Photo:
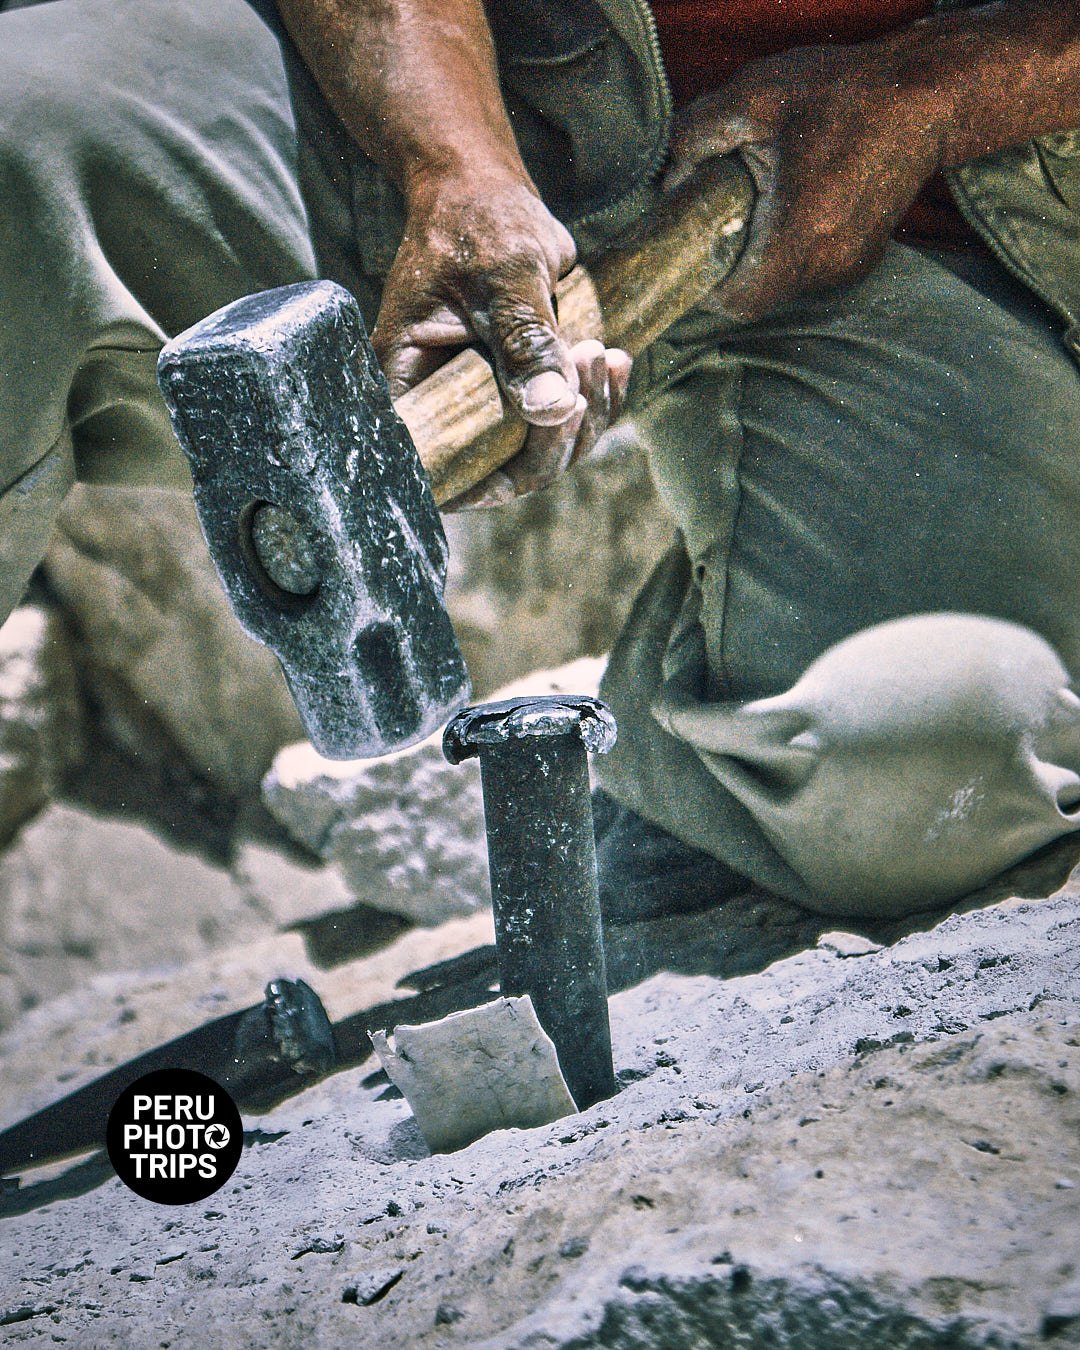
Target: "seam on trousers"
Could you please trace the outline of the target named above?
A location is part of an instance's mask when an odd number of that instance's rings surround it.
[[[0,624],[21,603],[31,576],[45,554],[58,512],[75,481],[70,429],[66,428],[45,454],[0,491],[0,520],[3,526],[0,541]]]
[[[51,446],[31,464],[6,483],[0,487],[0,500],[18,489],[20,484],[29,476],[39,471],[44,463],[52,456],[65,453],[72,454],[72,449],[70,428],[65,426]],[[75,482],[72,462],[72,482]]]
[[[52,456],[66,452],[71,456],[72,466],[74,465],[74,456],[70,422],[65,414],[61,429],[47,450],[31,463],[22,467],[18,467],[16,472],[4,482],[0,482],[0,500],[16,489],[22,481],[39,470],[44,463]],[[4,457],[0,456],[0,465]]]
[[[710,670],[710,683],[714,678],[718,686],[716,693],[728,698],[732,697],[730,674],[725,648],[732,554],[743,503],[741,465],[745,447],[745,426],[743,416],[745,397],[745,364],[740,360],[738,368],[738,390],[734,413],[739,430],[738,453],[732,470],[737,496],[731,516],[731,522],[724,545],[723,582],[719,605],[719,629],[715,646],[716,657],[719,662],[719,670]],[[701,589],[708,563],[707,559],[718,551],[721,541],[717,540],[707,551],[700,563],[694,565],[694,583]],[[706,650],[712,665],[711,644],[706,643]]]

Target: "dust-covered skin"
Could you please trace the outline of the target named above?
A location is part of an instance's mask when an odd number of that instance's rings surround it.
[[[494,505],[546,485],[592,446],[620,410],[630,375],[629,356],[591,340],[569,347],[558,334],[552,296],[556,281],[572,268],[576,252],[569,231],[546,209],[522,161],[499,89],[493,45],[479,0],[401,0],[375,6],[349,4],[348,0],[282,0],[281,14],[334,109],[363,149],[385,168],[403,194],[406,208],[405,234],[386,284],[373,341],[395,396],[410,388],[462,346],[478,339],[490,352],[504,391],[532,429],[524,449],[512,462],[451,506]]]
[[[705,157],[739,151],[749,164],[760,193],[743,259],[715,295],[715,306],[743,320],[761,319],[800,294],[852,283],[879,261],[896,225],[931,175],[1040,134],[1075,126],[1080,99],[1080,13],[1070,0],[1046,4],[1036,0],[1010,0],[937,15],[875,40],[852,45],[798,48],[743,66],[728,84],[686,108],[674,135],[667,183],[676,187]]]
[[[488,505],[543,486],[588,448],[619,412],[630,371],[626,355],[590,344],[569,350],[558,336],[550,297],[556,281],[574,262],[571,235],[544,207],[518,153],[499,89],[491,36],[479,0],[393,0],[378,6],[351,5],[348,0],[281,0],[285,21],[329,100],[361,147],[387,170],[406,200],[406,233],[389,276],[374,339],[395,393],[419,381],[453,349],[477,338],[489,348],[504,389],[535,430],[522,456],[459,504]],[[739,150],[753,170],[760,193],[742,263],[718,293],[717,304],[739,319],[763,318],[799,294],[850,283],[873,267],[905,209],[935,172],[1074,123],[1080,100],[1080,17],[1072,0],[1003,0],[918,21],[880,38],[845,46],[798,48],[743,67],[730,82],[685,110],[673,141],[666,182],[675,186],[707,157]]]

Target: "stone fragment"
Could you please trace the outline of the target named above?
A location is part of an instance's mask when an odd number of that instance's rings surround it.
[[[225,870],[213,867],[195,855],[171,847],[142,826],[104,818],[57,803],[27,825],[10,849],[0,859],[0,975],[6,976],[17,1007],[28,1008],[77,985],[95,973],[132,967],[173,966],[217,948],[264,935],[267,920]]]
[[[65,635],[58,620],[43,609],[27,605],[14,610],[0,629],[0,843],[6,842],[22,822],[29,818],[53,795],[68,768],[79,758],[83,748],[82,711],[77,691],[75,669]]]
[[[388,1036],[385,1031],[371,1032],[371,1041],[384,1070],[409,1103],[424,1139],[432,1152],[455,1152],[496,1129],[532,1129],[577,1112],[561,1072],[553,1043],[541,1027],[530,999],[526,997],[501,999],[420,1026],[396,1026]]]
[[[308,745],[287,748],[274,763],[265,798],[272,812],[298,836],[306,832],[308,842],[319,841],[321,856],[338,868],[351,897],[364,904],[400,914],[419,924],[433,925],[453,916],[475,912],[488,902],[486,856],[478,766],[466,766],[460,775],[442,759],[440,737],[384,758],[340,765],[318,759]],[[302,815],[302,797],[313,803],[314,811]],[[295,796],[281,785],[290,781],[300,788]],[[333,798],[340,804],[331,816]]]
[[[364,904],[400,913],[415,921],[432,925],[456,914],[475,912],[487,901],[486,859],[478,765],[465,766],[460,774],[443,760],[440,736],[405,750],[373,760],[338,762],[324,760],[307,742],[285,748],[278,756],[263,788],[266,805],[295,838],[338,867],[352,896]]]
[[[324,1234],[314,1234],[307,1238],[296,1250],[291,1253],[291,1259],[298,1260],[308,1255],[330,1255],[340,1253],[345,1248],[345,1239],[343,1233],[336,1233],[332,1235]]]
[[[0,1327],[15,1325],[29,1321],[35,1318],[46,1317],[54,1312],[56,1305],[52,1304],[35,1305],[29,1303],[0,1308]]]
[[[1045,1310],[1042,1321],[1042,1335],[1048,1339],[1059,1337],[1066,1332],[1074,1333],[1080,1329],[1080,1281],[1075,1281],[1058,1291]]]
[[[452,916],[473,913],[488,903],[487,858],[479,768],[475,761],[453,766],[442,756],[441,733],[413,747],[376,759],[340,762],[322,759],[308,742],[288,746],[279,753],[264,783],[263,796],[268,809],[296,840],[339,868],[353,897],[364,904],[402,914],[420,924],[434,924]],[[552,671],[540,671],[497,692],[496,698],[510,698],[525,693],[595,693],[604,666],[600,659],[583,659]]]
[[[817,946],[841,958],[848,958],[865,956],[881,950],[882,945],[862,935],[841,931],[832,931],[822,934],[817,940]]]
[[[301,725],[273,654],[246,637],[232,614],[198,527],[190,495],[174,492],[80,485],[69,495],[46,558],[46,573],[73,633],[83,682],[99,713],[102,731],[129,754],[154,762],[172,755],[228,796],[252,795],[278,747],[297,738]]]
[[[380,1267],[363,1273],[343,1289],[341,1297],[342,1303],[368,1307],[380,1301],[397,1285],[404,1275],[403,1268]]]

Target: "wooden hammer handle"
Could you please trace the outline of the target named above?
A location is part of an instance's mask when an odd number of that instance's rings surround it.
[[[709,292],[730,270],[739,254],[754,197],[753,182],[740,159],[713,159],[665,201],[645,236],[599,257],[589,273],[578,265],[555,288],[561,333],[571,343],[595,336],[636,356]],[[489,363],[472,349],[462,352],[396,402],[395,407],[408,428],[431,481],[436,501],[441,505],[469,489],[516,454],[525,439],[526,426],[502,396]]]

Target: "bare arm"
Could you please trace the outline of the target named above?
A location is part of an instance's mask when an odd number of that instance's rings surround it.
[[[491,37],[480,4],[473,0],[279,0],[279,9],[298,47],[351,134],[368,154],[378,161],[404,191],[423,178],[469,173],[479,163],[485,171],[527,180],[501,100]]]
[[[933,90],[941,135],[939,165],[950,167],[1041,134],[1074,128],[1080,123],[1080,7],[1075,0],[1001,0],[974,10],[956,11],[916,25],[896,40],[898,66],[907,85],[921,81]]]
[[[715,295],[717,306],[743,319],[761,318],[798,294],[848,282],[871,267],[924,182],[935,172],[1044,133],[1080,124],[1080,7],[1075,0],[999,0],[925,19],[878,40],[850,46],[801,48],[747,66],[730,83],[688,108],[674,139],[669,182],[680,182],[702,158],[741,150],[761,190],[741,264]]]
[[[523,453],[470,498],[470,504],[488,504],[544,485],[591,444],[619,409],[629,375],[629,357],[591,341],[569,350],[557,334],[551,297],[556,280],[573,266],[574,244],[567,230],[546,210],[521,160],[499,89],[493,44],[479,0],[280,0],[281,15],[322,89],[354,138],[402,190],[406,205],[406,233],[388,279],[373,340],[395,395],[425,377],[458,347],[479,338],[491,351],[502,386],[534,428]]]

